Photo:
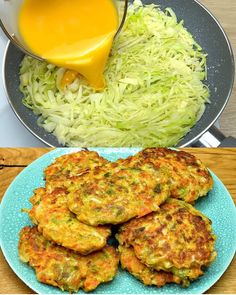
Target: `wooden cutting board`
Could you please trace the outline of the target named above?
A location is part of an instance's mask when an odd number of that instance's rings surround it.
[[[236,149],[192,149],[183,149],[195,155],[200,159],[218,176],[228,189],[236,205]],[[23,169],[40,156],[48,152],[51,149],[37,148],[14,148],[10,149],[0,148],[0,201],[2,198],[5,191],[12,181]],[[15,294],[28,294],[33,293],[14,273],[8,265],[3,256],[0,252],[0,293]],[[235,258],[225,273],[221,278],[207,293],[216,294],[229,294],[236,293],[236,260]]]

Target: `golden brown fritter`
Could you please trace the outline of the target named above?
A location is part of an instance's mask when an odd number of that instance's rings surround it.
[[[111,232],[109,227],[105,226],[93,227],[80,222],[72,212],[70,212],[67,206],[67,190],[64,188],[58,188],[53,190],[53,192],[49,193],[44,188],[40,188],[35,191],[35,195],[31,199],[33,206],[31,210],[27,210],[32,222],[38,225],[38,230],[42,233],[45,238],[65,247],[83,254],[87,254],[100,249],[106,245],[107,239]]]
[[[81,151],[74,153],[67,154],[56,158],[54,162],[46,168],[44,172],[45,176],[46,184],[46,188],[51,192],[54,188],[63,187],[69,187],[72,182],[79,182],[83,174],[85,180],[85,175],[89,177],[89,174],[92,173],[98,167],[106,164],[108,161],[102,157],[96,152],[87,150],[81,150]]]
[[[168,199],[161,207],[159,212],[152,213],[140,219],[134,219],[122,226],[117,237],[121,245],[130,246],[134,246],[135,255],[144,263],[148,266],[159,271],[160,270],[171,272],[182,279],[184,285],[188,285],[190,281],[197,279],[203,272],[203,268],[209,266],[216,256],[216,253],[214,249],[215,237],[212,232],[211,221],[189,204],[176,199]]]
[[[108,163],[108,161],[102,157],[96,152],[87,150],[82,150],[75,153],[66,154],[55,159],[53,163],[46,168],[44,172],[46,181],[56,180],[68,178],[72,178],[81,175],[89,170],[92,170],[97,167]]]
[[[213,180],[208,170],[199,159],[192,155],[186,152],[173,150],[165,148],[148,148],[143,150],[134,156],[129,157],[124,160],[120,160],[117,162],[121,162],[128,167],[134,167],[136,168],[143,167],[144,164],[148,164],[152,165],[157,169],[164,169],[169,176],[170,181],[170,185],[171,197],[181,199],[189,203],[192,203],[200,197],[205,196],[208,192],[213,186]]]
[[[122,268],[127,270],[138,279],[144,283],[146,285],[154,285],[158,287],[161,287],[168,283],[174,283],[179,284],[181,283],[181,279],[177,276],[171,273],[163,271],[158,271],[150,269],[137,258],[134,251],[132,247],[119,246],[120,257],[120,261]]]
[[[113,163],[109,163],[97,168],[91,178],[79,183],[73,183],[70,188],[70,193],[68,196],[68,205],[70,210],[75,213],[80,221],[93,226],[101,224],[116,224],[123,223],[134,217],[140,217],[159,209],[159,205],[165,201],[169,195],[168,176],[160,169],[156,170],[151,167],[149,169],[146,164],[139,168],[126,168],[123,164]]]
[[[99,284],[110,281],[113,279],[117,271],[119,259],[115,249],[110,246],[106,246],[101,250],[85,256],[79,254],[48,241],[38,232],[36,227],[25,227],[20,231],[19,252],[19,256],[21,260],[35,269],[37,278],[40,282],[58,287],[63,290],[71,292],[76,292],[80,289],[87,291],[93,291]]]

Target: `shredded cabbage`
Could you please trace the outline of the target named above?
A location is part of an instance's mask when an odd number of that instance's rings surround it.
[[[49,64],[35,60],[30,57],[25,57],[22,62],[20,70],[20,88],[24,95],[23,104],[39,115],[38,124],[48,132],[52,132],[57,138],[60,144],[71,146],[107,146],[111,147],[134,146],[175,146],[181,139],[200,118],[205,110],[205,103],[209,102],[209,89],[202,83],[206,76],[206,55],[183,25],[183,21],[178,23],[175,13],[169,8],[162,12],[155,4],[144,6],[137,0],[129,7],[126,22],[122,31],[115,40],[106,68],[105,75],[107,86],[102,92],[96,91],[87,85],[85,81],[77,79],[64,90],[60,88],[60,82],[65,70]]]

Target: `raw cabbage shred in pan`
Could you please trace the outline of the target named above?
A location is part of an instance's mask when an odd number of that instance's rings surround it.
[[[201,117],[205,109],[205,103],[209,102],[209,90],[203,82],[206,78],[206,55],[190,34],[184,27],[183,20],[178,23],[175,13],[170,8],[162,11],[154,4],[145,6],[139,1],[135,1],[129,8],[125,25],[119,36],[115,39],[105,72],[106,88],[100,92],[96,92],[81,79],[77,79],[70,85],[64,89],[59,85],[65,70],[49,64],[35,60],[30,57],[25,57],[22,62],[20,72],[20,88],[24,95],[23,103],[39,115],[38,124],[56,136],[60,144],[71,146],[175,146]]]

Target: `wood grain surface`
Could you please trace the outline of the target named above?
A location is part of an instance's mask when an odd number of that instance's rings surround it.
[[[189,148],[187,149],[183,149],[195,155],[205,163],[222,181],[228,189],[236,205],[236,149],[197,149]],[[14,148],[10,149],[0,148],[0,200],[1,200],[7,188],[15,177],[29,164],[40,156],[50,151],[50,149],[38,148]],[[3,256],[0,252],[0,293],[13,294],[28,294],[33,293],[14,273],[8,265]],[[236,259],[234,259],[230,266],[221,278],[207,293],[216,294],[231,294],[236,293]]]
[[[229,38],[234,52],[234,56],[236,59],[236,0],[200,0],[200,2],[208,8],[214,15],[219,21],[223,27]],[[231,97],[227,106],[220,118],[219,123],[220,121],[220,128],[223,133],[228,136],[232,136],[236,137],[236,83],[235,83]]]

